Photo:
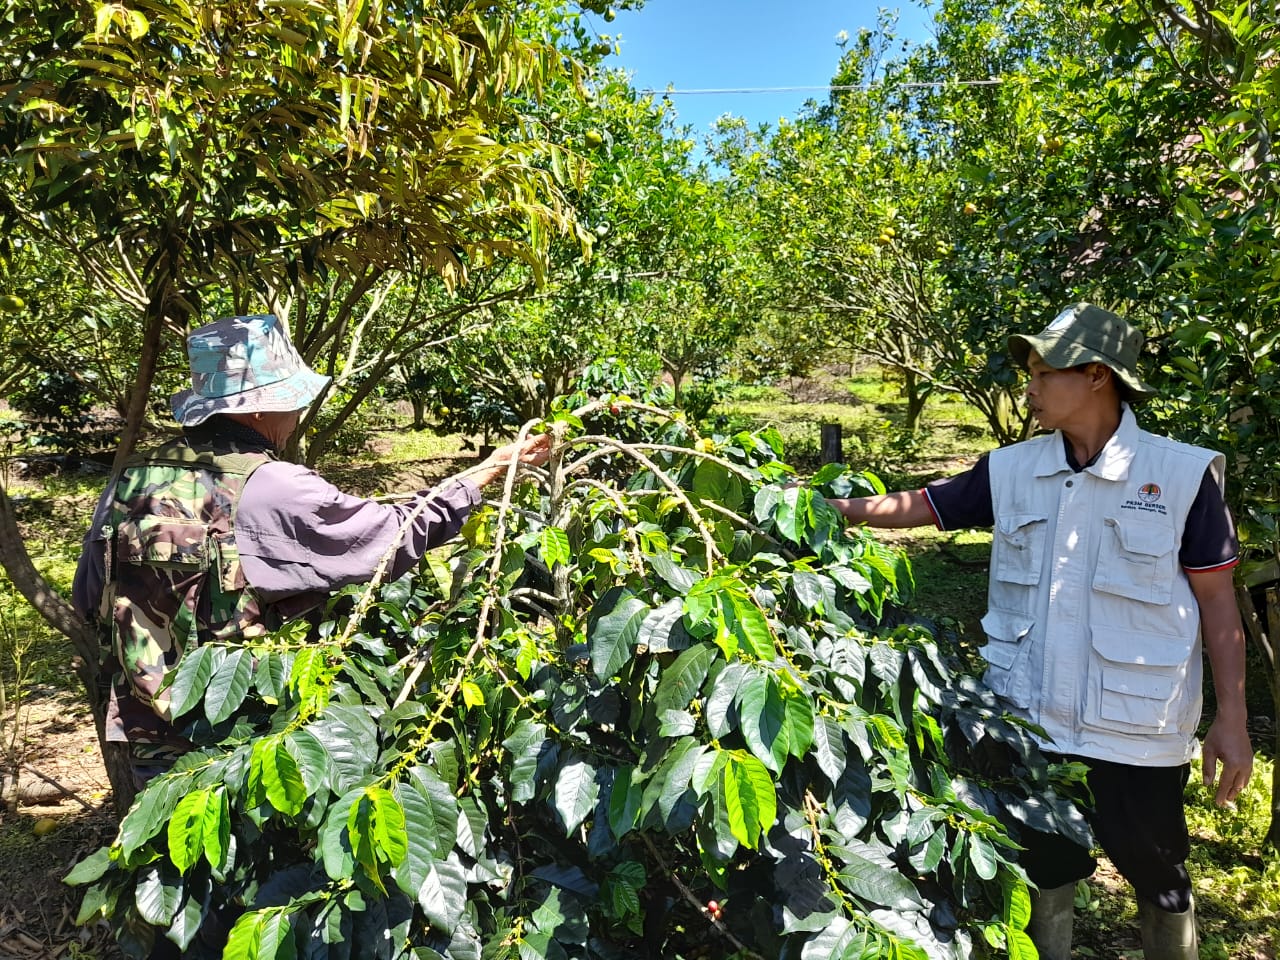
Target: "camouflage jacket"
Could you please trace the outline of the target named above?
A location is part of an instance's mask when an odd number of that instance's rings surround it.
[[[243,486],[255,469],[274,458],[270,451],[225,438],[208,445],[181,438],[130,460],[117,481],[102,531],[106,544],[106,569],[99,618],[104,634],[103,670],[111,675],[106,730],[108,740],[181,746],[186,743],[172,727],[165,678],[187,651],[203,643],[265,635],[265,609],[243,575],[232,527]]]

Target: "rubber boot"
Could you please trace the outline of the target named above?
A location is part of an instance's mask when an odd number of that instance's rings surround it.
[[[1198,960],[1198,942],[1193,901],[1182,913],[1168,912],[1149,902],[1138,899],[1138,912],[1145,960]]]
[[[1043,889],[1033,895],[1031,918],[1026,931],[1035,945],[1041,960],[1070,960],[1074,914],[1075,882],[1053,888]]]

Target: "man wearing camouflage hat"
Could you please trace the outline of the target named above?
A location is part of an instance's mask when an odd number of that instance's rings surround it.
[[[387,579],[400,577],[429,549],[453,537],[480,499],[480,488],[506,474],[509,464],[539,465],[547,459],[549,438],[543,436],[500,448],[474,470],[394,506],[346,495],[309,469],[277,458],[305,411],[325,390],[330,379],[309,370],[274,315],[226,318],[193,331],[187,339],[193,386],[171,398],[174,416],[184,429],[183,437],[132,458],[101,495],[75,576],[73,599],[79,614],[98,625],[111,646],[103,677],[109,686],[106,739],[129,744],[136,790],[190,746],[172,725],[164,680],[186,651],[206,641],[232,641],[262,636],[284,620],[318,605],[335,588],[370,580],[388,555]]]
[[[983,456],[971,470],[912,491],[830,502],[851,522],[883,527],[993,528],[984,653],[987,683],[1009,710],[1045,730],[1044,750],[1087,764],[1092,803],[1086,813],[1100,846],[1135,888],[1146,958],[1195,958],[1198,954],[1190,880],[1185,865],[1190,843],[1181,801],[1201,710],[1202,642],[1212,668],[1218,712],[1202,743],[1203,775],[1219,804],[1231,803],[1247,783],[1253,765],[1244,706],[1244,638],[1231,581],[1239,544],[1222,496],[1223,456],[1151,434],[1139,428],[1131,407],[1155,393],[1136,373],[1143,335],[1120,316],[1083,302],[1064,309],[1039,335],[1010,337],[1009,352],[1029,371],[1026,400],[1044,434]],[[1074,886],[1097,866],[1086,850],[1062,838],[1024,829],[1022,863],[1038,889],[1029,932],[1045,960],[1070,957]]]

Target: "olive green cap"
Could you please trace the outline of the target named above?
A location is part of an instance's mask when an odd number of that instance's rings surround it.
[[[1008,338],[1008,350],[1017,362],[1025,368],[1031,350],[1036,351],[1046,364],[1055,369],[1064,369],[1094,362],[1105,364],[1128,388],[1133,400],[1146,400],[1158,392],[1139,378],[1137,371],[1137,363],[1144,341],[1143,333],[1118,315],[1089,303],[1076,303],[1064,309],[1043,331],[1035,335],[1014,335]]]

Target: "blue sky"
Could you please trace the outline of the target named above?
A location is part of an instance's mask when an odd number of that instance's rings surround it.
[[[606,61],[630,71],[636,87],[663,90],[670,84],[677,89],[818,86],[829,83],[840,57],[835,37],[842,29],[852,36],[862,27],[876,27],[878,4],[870,0],[682,0],[648,0],[640,11],[619,13],[613,24],[593,17],[597,31],[621,36],[621,53]],[[807,99],[825,100],[824,91],[786,93],[693,95],[672,97],[682,123],[692,124],[697,135],[707,133],[716,118],[726,112],[745,117],[754,125],[763,121],[775,126],[779,116],[794,116]],[[929,19],[924,9],[907,1],[899,7],[899,36],[918,41],[927,39]]]

